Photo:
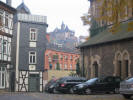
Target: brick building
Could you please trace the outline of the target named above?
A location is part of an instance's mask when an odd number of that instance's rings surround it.
[[[51,78],[50,76],[49,78],[48,75],[44,75],[44,76],[44,80],[48,80],[52,78],[52,75],[53,76],[57,78],[64,76],[68,76],[70,73],[71,72],[76,70],[76,66],[77,60],[79,57],[79,52],[75,50],[69,49],[65,47],[59,47],[59,45],[50,44],[50,42],[47,46],[47,48],[45,52],[45,65],[44,70],[45,68],[45,73],[48,73],[49,70],[49,73],[52,69],[53,72],[52,73],[54,73],[54,71],[58,71],[58,73],[54,74],[52,74]],[[46,76],[47,76],[46,78],[45,76]]]
[[[97,77],[106,76],[110,75],[119,76],[123,79],[133,76],[133,52],[132,54],[133,48],[133,31],[128,31],[128,22],[129,22],[133,21],[132,18],[132,12],[130,9],[128,12],[128,18],[127,18],[121,22],[120,29],[122,29],[114,34],[113,34],[109,32],[108,27],[105,30],[101,29],[102,31],[97,32],[86,42],[80,45],[79,46],[81,53],[81,63],[82,75],[87,77],[90,78]],[[98,4],[97,0],[90,0],[91,8],[91,14],[94,16],[98,16],[98,9],[96,9]],[[100,24],[99,27],[98,27],[92,30],[97,30],[101,28],[105,24]]]

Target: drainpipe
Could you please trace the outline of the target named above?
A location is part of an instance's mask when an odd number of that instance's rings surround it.
[[[83,50],[83,58],[82,69],[82,76],[85,77],[84,72],[84,47]]]

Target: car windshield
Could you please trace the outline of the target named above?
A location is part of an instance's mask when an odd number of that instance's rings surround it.
[[[133,82],[133,78],[128,78],[130,79],[124,80],[127,82]]]
[[[91,79],[85,82],[85,83],[89,84],[87,83],[92,83],[96,81],[98,78],[94,78],[92,79]]]

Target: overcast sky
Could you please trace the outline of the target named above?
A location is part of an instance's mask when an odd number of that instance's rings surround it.
[[[62,22],[62,21],[71,29],[75,31],[76,35],[77,36],[81,35],[86,36],[89,34],[87,30],[88,30],[88,26],[83,26],[83,24],[80,17],[85,13],[87,13],[88,12],[89,4],[88,0],[24,0],[24,2],[26,5],[30,10],[32,14],[41,15],[47,16],[47,21],[49,26],[47,31],[49,32],[53,31],[57,26],[59,29]],[[22,0],[12,0],[12,6],[16,8],[21,2],[22,4]],[[7,0],[0,0],[5,2]]]

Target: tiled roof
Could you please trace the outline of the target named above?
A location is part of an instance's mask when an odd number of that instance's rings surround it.
[[[107,29],[104,31],[92,37],[87,41],[78,46],[80,48],[85,47],[92,46],[105,43],[113,42],[122,40],[126,39],[133,38],[133,31],[128,31],[128,22],[123,22],[122,24],[121,22],[120,28],[121,29],[117,32],[113,34],[114,33],[109,32],[109,30]]]
[[[62,52],[70,53],[79,54],[79,51],[75,48],[76,49],[71,49],[63,46],[61,47],[58,46],[54,44],[48,43],[47,42],[47,47],[45,48],[52,50]]]

